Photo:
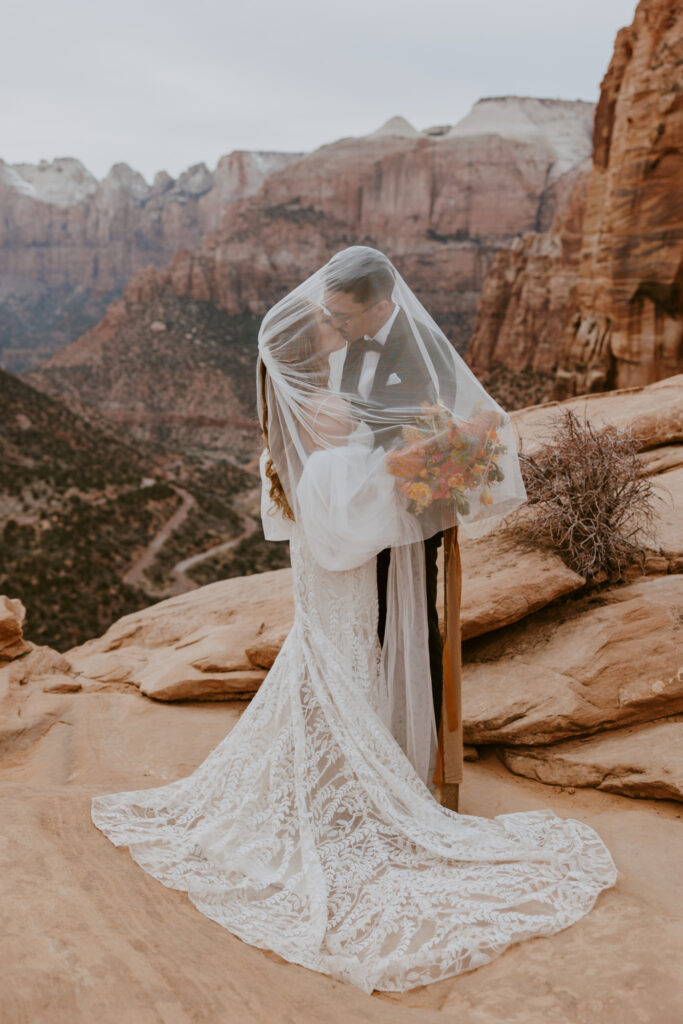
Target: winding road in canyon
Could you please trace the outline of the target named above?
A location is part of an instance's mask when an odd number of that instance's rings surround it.
[[[238,536],[178,561],[171,569],[170,574],[174,580],[170,587],[162,589],[151,589],[141,581],[144,574],[161,551],[171,535],[183,524],[192,509],[197,503],[192,494],[180,486],[174,486],[174,490],[182,497],[182,503],[169,518],[134,562],[124,577],[123,582],[142,590],[151,597],[161,599],[172,597],[198,588],[199,584],[187,576],[187,570],[217,554],[230,550],[252,535],[257,528],[257,523],[251,515],[243,513],[243,530]]]

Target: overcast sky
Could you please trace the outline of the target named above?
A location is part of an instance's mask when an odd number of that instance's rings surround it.
[[[618,29],[631,23],[637,0],[380,0],[40,0],[5,0],[0,43],[0,157],[13,164],[71,155],[101,179],[115,162],[125,161],[150,180],[162,168],[175,177],[190,165],[204,161],[213,171],[220,156],[235,149],[306,151],[343,136],[365,134],[399,113],[419,128],[457,122],[482,96],[515,95],[596,101]]]

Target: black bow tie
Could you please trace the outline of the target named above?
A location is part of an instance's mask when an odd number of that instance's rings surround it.
[[[370,352],[375,352],[382,353],[384,350],[384,345],[375,339],[373,338],[363,338],[359,340],[359,348],[363,353]]]

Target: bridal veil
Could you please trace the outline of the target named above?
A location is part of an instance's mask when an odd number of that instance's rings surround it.
[[[293,517],[303,530],[315,557],[325,569],[344,571],[357,567],[387,548],[392,549],[387,592],[387,620],[383,647],[380,713],[425,783],[432,777],[437,741],[430,682],[423,540],[457,524],[470,537],[485,534],[526,499],[510,417],[488,394],[384,253],[370,247],[354,246],[340,252],[269,310],[262,323],[258,339],[260,363],[259,413],[267,431],[269,453]],[[279,508],[263,504],[265,537],[284,536]],[[357,334],[370,324],[376,329]]]

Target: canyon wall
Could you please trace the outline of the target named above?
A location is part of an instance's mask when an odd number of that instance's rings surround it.
[[[614,54],[601,85],[601,96],[595,113],[593,167],[587,191],[579,272],[564,349],[561,353],[556,392],[559,397],[587,391],[646,384],[674,373],[683,366],[683,2],[679,0],[640,0],[632,25],[618,32]]]
[[[222,157],[213,173],[202,162],[191,167],[174,180],[165,170],[156,174],[152,185],[125,163],[116,163],[100,182],[75,158],[58,158],[50,162],[8,164],[0,159],[0,365],[18,373],[64,347],[101,318],[106,308],[137,270],[149,265],[165,266],[179,248],[196,246],[203,235],[218,226],[225,205],[255,193],[268,175],[296,159],[300,154],[266,153],[236,151]]]
[[[469,341],[482,284],[497,250],[524,232],[546,230],[567,192],[567,181],[589,154],[593,105],[583,102],[511,97],[482,98],[459,124],[418,131],[398,117],[368,137],[343,139],[319,149],[266,180],[256,196],[226,208],[221,226],[191,251],[178,252],[167,268],[140,275],[130,283],[131,294],[150,295],[150,289],[170,287],[178,294],[212,301],[228,312],[259,314],[340,249],[351,244],[370,244],[386,251],[429,309],[461,350]]]
[[[683,366],[683,6],[682,0],[641,0],[632,25],[618,32],[611,62],[602,82],[593,128],[593,153],[588,172],[577,176],[567,207],[561,207],[547,233],[530,233],[497,254],[482,290],[468,357],[476,372],[490,373],[496,368],[554,373],[553,397],[649,383],[680,371]]]
[[[582,238],[582,226],[590,166],[586,160],[577,170],[567,203],[558,212],[547,232],[529,232],[515,240],[511,247],[498,250],[483,286],[475,327],[467,352],[468,362],[475,373],[484,373],[499,365],[514,373],[524,370],[549,374],[555,372],[569,313],[570,297],[577,278]]]

